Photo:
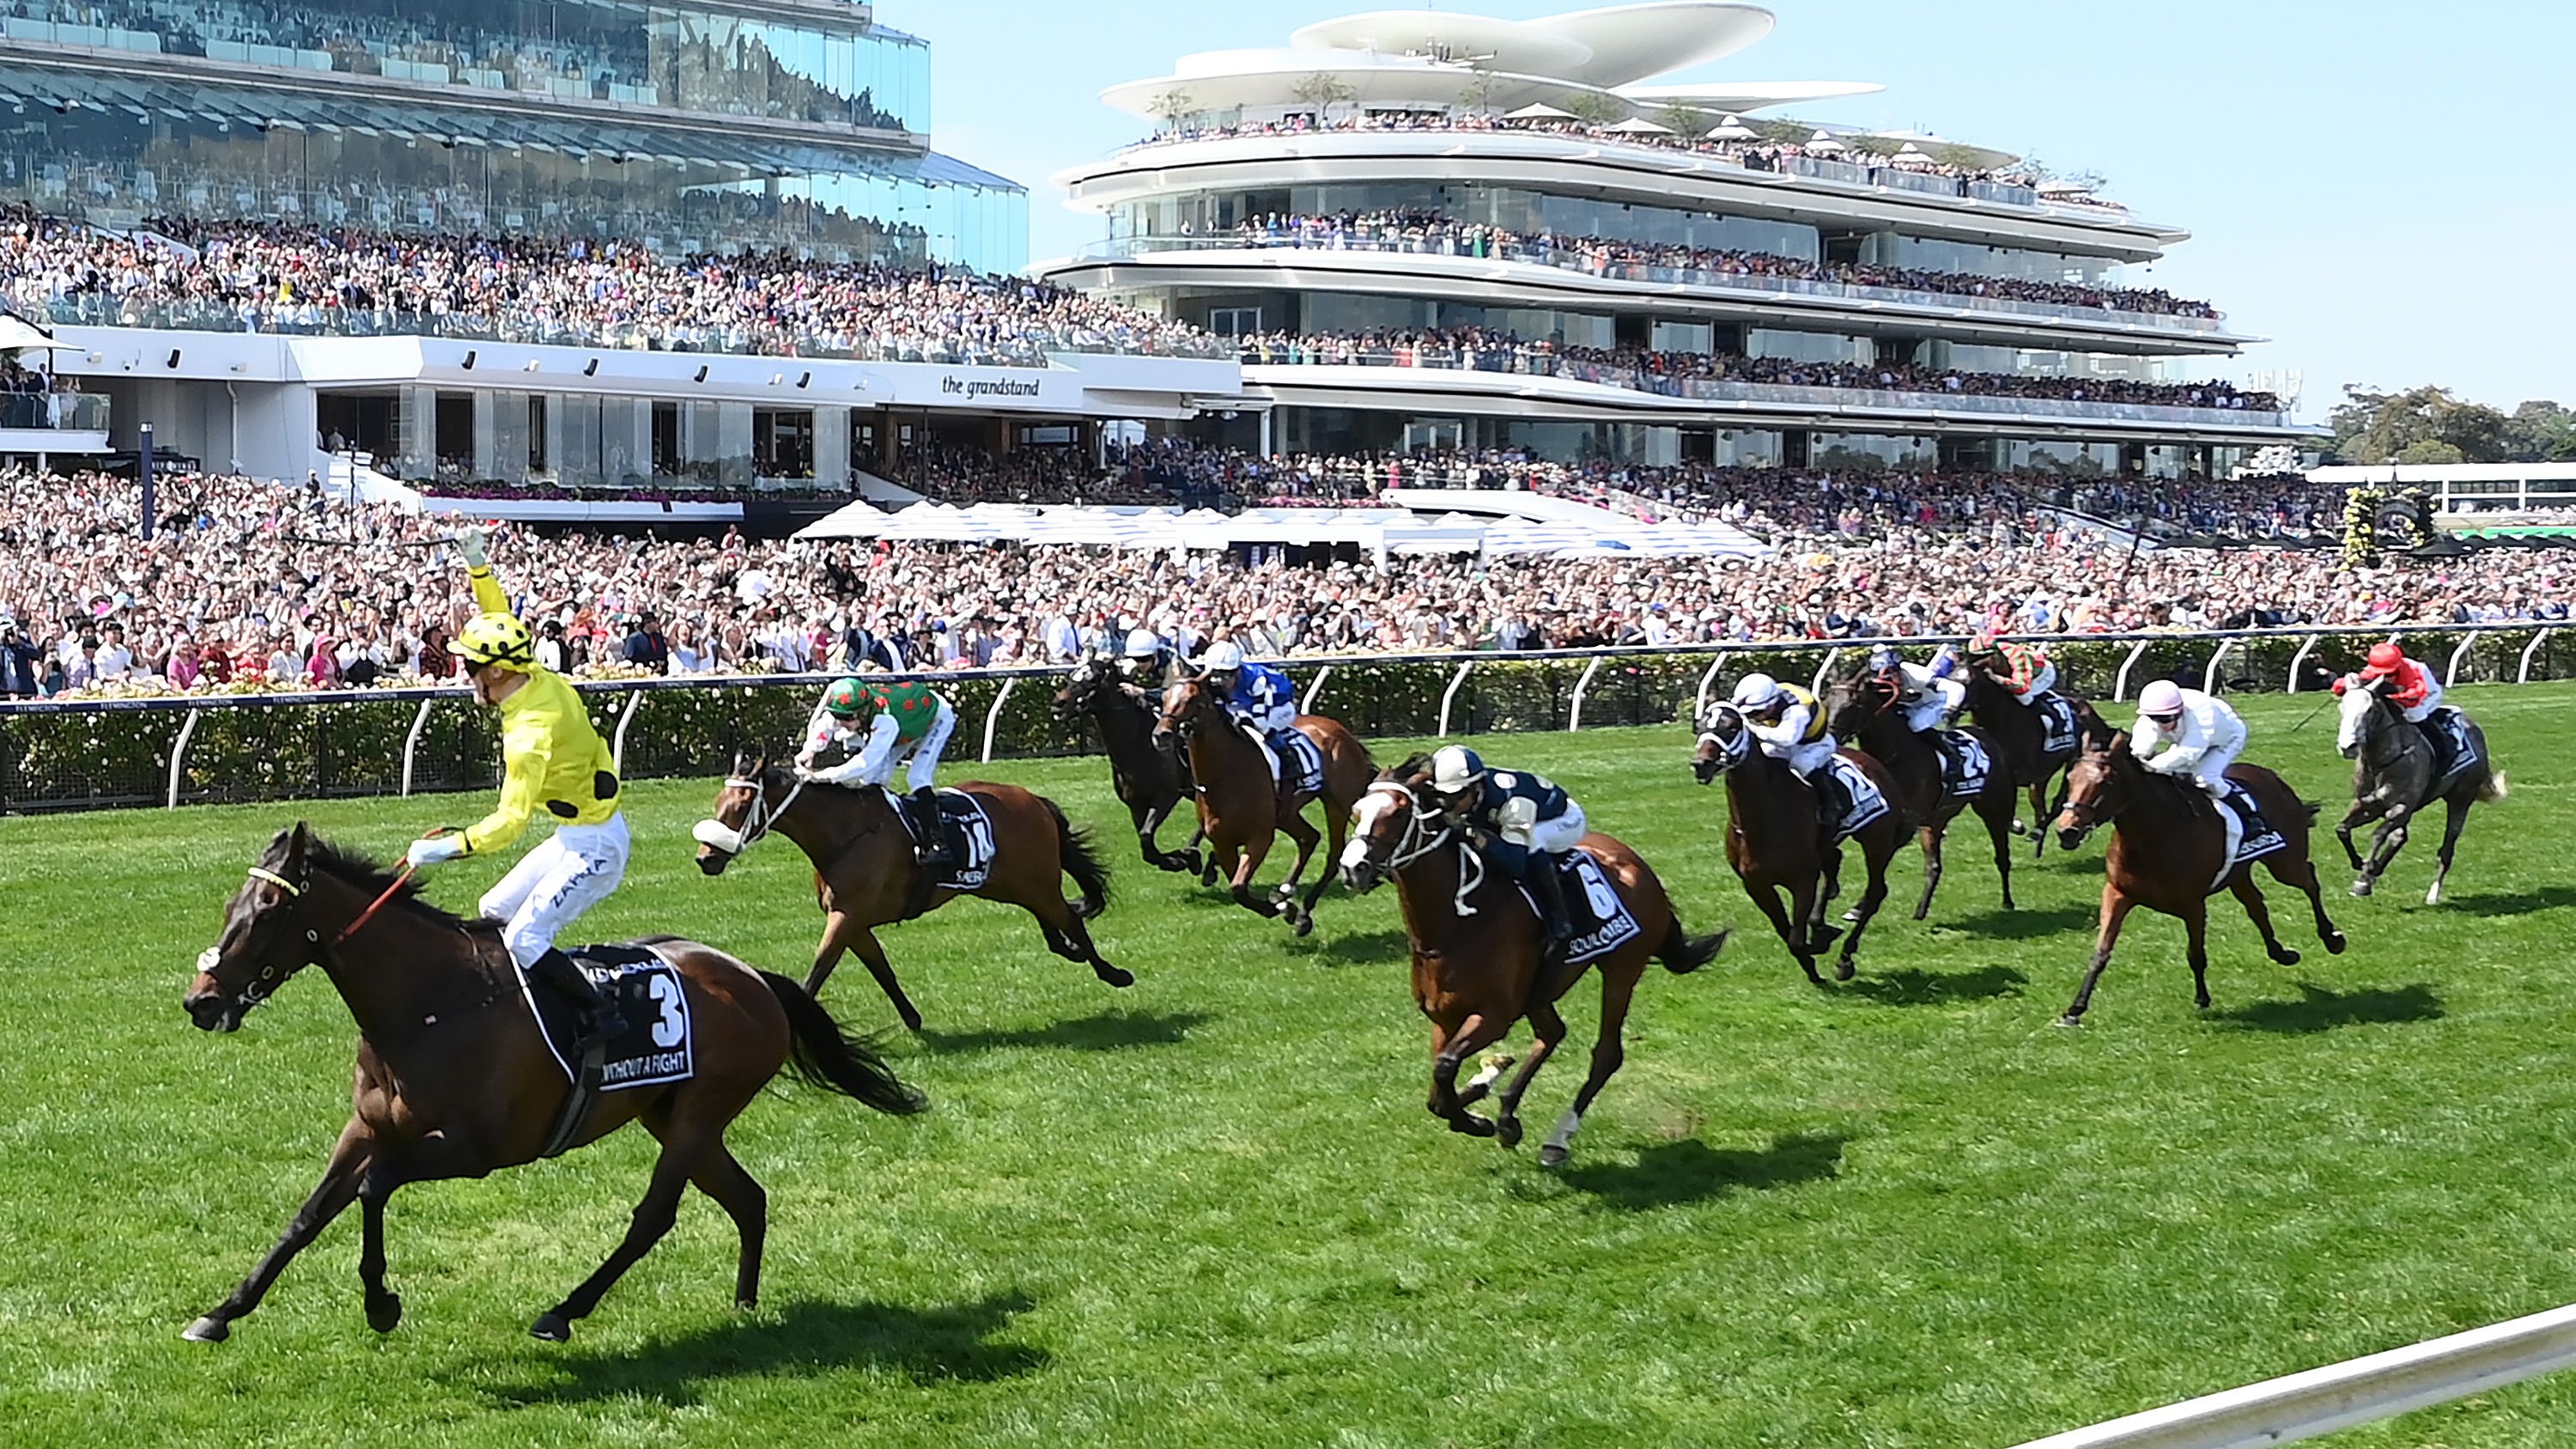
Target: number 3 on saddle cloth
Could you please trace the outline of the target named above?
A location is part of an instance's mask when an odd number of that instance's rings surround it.
[[[566,949],[577,966],[615,1004],[629,1025],[614,1038],[588,1043],[588,1051],[576,1052],[577,1008],[521,973],[521,987],[551,1053],[573,1087],[542,1155],[551,1156],[563,1151],[600,1094],[686,1080],[694,1072],[692,1026],[687,999],[679,971],[648,946],[599,945]]]

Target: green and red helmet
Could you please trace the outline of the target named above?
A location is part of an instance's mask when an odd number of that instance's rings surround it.
[[[875,709],[874,693],[856,677],[843,677],[827,687],[823,702],[826,712],[841,720],[853,720],[872,715]]]

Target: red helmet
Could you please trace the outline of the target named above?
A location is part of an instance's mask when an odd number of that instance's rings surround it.
[[[2371,669],[2381,671],[2394,671],[2407,661],[2400,645],[2392,640],[2372,646],[2368,653],[2366,662]]]

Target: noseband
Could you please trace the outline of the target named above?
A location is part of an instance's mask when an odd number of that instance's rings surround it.
[[[371,922],[411,879],[415,868],[407,863],[385,890],[326,944],[317,930],[307,926],[303,933],[307,943],[315,948],[307,960],[281,970],[274,962],[263,964],[257,976],[242,987],[238,994],[244,1012],[261,1003],[297,971],[340,946]],[[246,871],[249,879],[266,882],[283,892],[291,900],[301,902],[309,886],[291,880],[279,873],[255,864]],[[197,962],[200,974],[210,974],[221,958],[220,948],[211,946],[202,951]]]
[[[751,792],[751,804],[743,826],[737,829],[724,826],[719,820],[701,821],[693,830],[693,839],[729,855],[739,855],[770,833],[778,819],[791,809],[809,782],[801,774],[791,789],[773,810],[768,804],[765,774],[757,778],[731,777],[724,782],[727,789],[744,789]]]

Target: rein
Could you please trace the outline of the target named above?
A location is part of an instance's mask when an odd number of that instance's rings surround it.
[[[1367,793],[1383,793],[1400,798],[1409,812],[1404,832],[1392,849],[1383,868],[1390,876],[1454,842],[1460,857],[1459,883],[1453,895],[1453,909],[1461,920],[1480,913],[1469,901],[1488,875],[1481,852],[1472,849],[1442,812],[1425,809],[1410,788],[1389,780],[1373,783]],[[1425,829],[1428,821],[1444,822],[1436,832]]]
[[[725,781],[726,788],[748,789],[752,795],[752,802],[741,830],[728,830],[717,821],[702,821],[693,833],[701,842],[734,855],[742,854],[772,831],[777,820],[792,808],[809,781],[800,775],[793,786],[774,809],[768,805],[765,774],[758,778],[731,777]],[[730,847],[720,840],[708,839],[709,834],[723,834],[731,839]]]

